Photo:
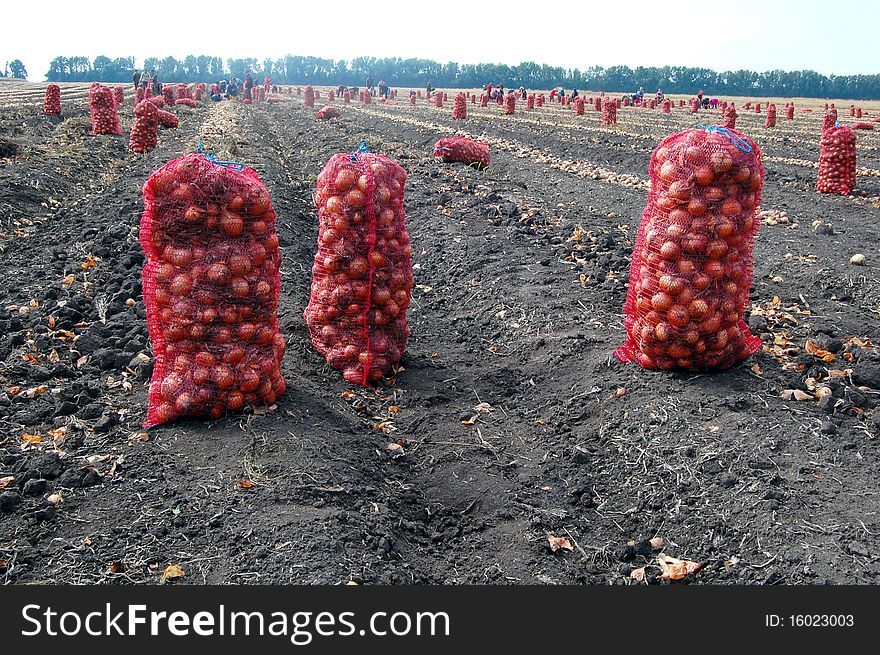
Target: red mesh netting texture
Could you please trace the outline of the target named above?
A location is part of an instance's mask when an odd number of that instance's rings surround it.
[[[596,97],[594,101],[594,107],[595,111],[600,111],[601,113],[602,107],[602,98],[600,97]]]
[[[857,107],[856,109],[855,116],[857,118],[862,118],[863,114],[863,111],[861,107]]]
[[[836,108],[830,108],[825,112],[823,119],[823,124],[822,128],[823,132],[828,129],[834,128],[837,122],[838,118],[838,114]]]
[[[89,91],[89,108],[91,117],[93,134],[122,134],[120,129],[117,109],[113,92],[108,87],[93,83]]]
[[[671,100],[664,100],[662,103],[662,112],[665,113],[671,113],[672,106],[673,104]]]
[[[316,118],[323,120],[327,120],[338,117],[341,115],[339,110],[336,107],[327,105],[323,107],[316,112]]]
[[[535,97],[534,93],[527,96],[526,110],[533,110],[535,106]]]
[[[363,91],[362,94],[362,100],[363,104],[368,105],[372,103],[372,96],[370,92],[368,91]]]
[[[158,121],[160,126],[170,128],[177,128],[179,125],[179,120],[176,114],[158,108]]]
[[[335,100],[335,93],[333,90],[329,90],[328,93],[328,102],[334,102]]]
[[[351,98],[351,93],[349,90],[345,90],[343,95],[343,99],[345,104],[350,104]]]
[[[146,99],[156,105],[159,109],[165,107],[165,101],[162,95],[156,96],[150,96]]]
[[[45,91],[43,113],[46,115],[52,115],[57,116],[61,114],[61,97],[59,84],[49,84]]]
[[[318,177],[315,200],[319,211],[318,249],[314,261],[310,300],[304,314],[313,345],[329,365],[342,371],[345,381],[364,386],[377,382],[397,369],[410,333],[406,318],[413,283],[410,242],[405,220],[404,199],[405,170],[389,158],[369,153],[338,153],[330,159]]]
[[[755,113],[761,113],[761,103],[756,103],[755,108]]]
[[[614,353],[620,361],[634,361],[649,369],[715,370],[728,368],[758,350],[762,341],[751,335],[742,317],[748,304],[752,277],[752,246],[760,224],[755,212],[760,203],[764,177],[760,151],[751,139],[731,129],[690,129],[665,138],[654,151],[649,166],[651,186],[633,251],[625,310],[626,343]]]
[[[488,167],[490,160],[489,144],[485,142],[480,142],[462,137],[448,137],[439,139],[435,144],[433,153],[445,162],[460,162],[473,165],[479,169]]]
[[[454,97],[453,118],[454,120],[461,119],[465,119],[467,116],[467,101],[464,93],[459,93]]]
[[[118,85],[113,88],[114,98],[117,108],[124,105],[124,99],[125,99],[123,86]]]
[[[691,98],[690,101],[690,107],[691,113],[698,113],[699,105],[699,101],[695,98]]]
[[[840,195],[849,195],[856,186],[856,136],[851,128],[845,126],[840,128],[832,127],[824,130],[820,142],[820,149],[818,173],[817,190],[823,193],[832,193]]]
[[[776,126],[777,114],[777,110],[775,104],[772,103],[768,105],[767,110],[765,122],[765,127],[772,128]]]
[[[516,103],[515,94],[509,93],[504,100],[503,115],[511,115],[515,113]]]
[[[304,106],[310,108],[314,107],[315,93],[313,87],[310,85],[305,87],[304,102]]]
[[[165,423],[182,416],[208,415],[213,418],[250,406],[271,405],[286,388],[280,371],[285,342],[279,331],[277,319],[281,255],[269,193],[254,170],[213,163],[201,155],[191,154],[171,161],[153,173],[143,187],[145,209],[140,226],[140,241],[147,260],[143,273],[143,293],[149,333],[155,356],[145,427]]]
[[[583,98],[577,97],[574,102],[575,115],[584,115],[585,111],[585,102]]]
[[[855,106],[851,104],[849,108],[849,113],[850,117],[855,117]]]
[[[152,102],[142,101],[135,106],[133,124],[131,129],[129,147],[133,152],[144,153],[157,147],[158,129],[158,109]]]
[[[183,83],[176,84],[176,100],[183,99],[191,99],[191,94],[188,85]]]
[[[854,123],[852,127],[853,129],[872,130],[874,129],[874,124],[871,122],[863,122],[859,121],[859,122]],[[875,119],[875,122],[878,122],[878,119]]]
[[[602,127],[609,127],[617,124],[617,107],[615,101],[610,98],[606,97],[602,99],[602,104],[601,123]]]
[[[442,108],[443,106],[443,102],[444,98],[443,94],[439,93],[440,92],[435,92],[433,96],[433,103],[435,107]]]
[[[162,87],[162,95],[164,99],[166,105],[171,106],[175,105],[175,88],[170,84],[164,84]]]
[[[795,108],[793,103],[786,106],[786,120],[793,120],[794,118]]]
[[[480,99],[480,107],[487,107],[488,105],[489,96],[486,94],[481,94]]]
[[[145,99],[145,90],[141,87],[136,88],[135,101],[135,107],[139,103]]]
[[[537,107],[543,107],[545,103],[545,97],[543,93],[537,96],[535,101]]]
[[[194,99],[188,98],[181,98],[176,101],[176,105],[180,105],[195,108],[199,105]]]

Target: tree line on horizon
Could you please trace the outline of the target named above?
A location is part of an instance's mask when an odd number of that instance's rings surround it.
[[[625,93],[633,93],[641,87],[651,94],[660,88],[664,93],[695,94],[702,89],[706,95],[727,95],[832,98],[871,100],[880,99],[880,75],[825,76],[810,70],[757,72],[746,70],[717,72],[710,69],[679,66],[643,67],[614,66],[607,68],[593,66],[585,70],[564,68],[525,62],[518,65],[441,63],[426,59],[357,57],[349,61],[290,55],[275,60],[266,58],[260,63],[256,58],[226,59],[217,57],[189,55],[183,59],[147,57],[140,70],[155,69],[162,82],[209,82],[230,77],[244,78],[249,69],[260,82],[266,74],[276,84],[300,84],[364,86],[369,75],[377,82],[383,78],[391,87],[423,87],[430,82],[436,87],[478,88],[488,83],[501,84],[509,88],[546,89],[558,86]],[[111,58],[100,56],[91,61],[86,57],[55,57],[46,75],[48,81],[81,82],[85,81],[130,82],[137,63],[135,57]]]

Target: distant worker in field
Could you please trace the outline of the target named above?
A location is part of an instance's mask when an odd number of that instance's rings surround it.
[[[158,75],[155,70],[156,69],[151,69],[150,74],[150,83],[152,87],[152,91],[153,95],[160,95],[162,91],[161,86]]]
[[[373,75],[369,74],[366,80],[366,88],[368,89],[371,96],[374,95],[374,89],[375,85]]]
[[[145,68],[144,71],[140,74],[139,79],[139,85],[142,89],[146,90],[146,89],[150,82],[150,74]]]
[[[265,93],[269,94],[271,86],[271,80],[270,78],[267,74],[265,77],[264,75],[264,82],[263,84]]]
[[[521,85],[517,91],[517,92],[521,99],[526,100],[527,98],[527,93],[526,89],[522,86]]]
[[[712,98],[709,102],[709,106],[713,109],[717,108],[719,104],[719,99],[717,98]]]
[[[430,99],[434,91],[433,83],[429,81],[426,86],[426,99]]]
[[[250,71],[247,71],[243,87],[243,99],[252,99],[252,91],[254,83],[252,75]]]
[[[636,95],[640,100],[643,98],[644,94],[644,89],[641,85]]]
[[[485,87],[488,96],[491,98],[493,97],[493,85],[492,83],[488,83]]]
[[[663,90],[658,89],[655,96],[657,102],[662,102],[664,99],[664,95],[662,91]]]
[[[379,96],[387,99],[389,94],[389,88],[386,82],[382,78],[378,83],[378,88]]]
[[[574,87],[570,95],[572,101],[576,98],[577,98],[579,94],[577,89],[575,88]]]
[[[141,72],[136,69],[135,68],[132,79],[135,89],[136,91],[139,87],[141,78]]]

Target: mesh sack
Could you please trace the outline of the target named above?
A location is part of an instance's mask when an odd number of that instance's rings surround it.
[[[772,128],[776,126],[777,110],[775,104],[772,103],[768,105],[767,110],[765,122],[765,127]]]
[[[602,99],[602,104],[601,123],[602,127],[609,127],[617,124],[617,107],[615,102],[610,98],[606,97]]]
[[[440,157],[443,162],[459,162],[473,165],[480,170],[489,166],[490,160],[489,144],[485,142],[480,142],[462,137],[447,137],[439,140],[434,144],[433,156]]]
[[[124,105],[125,96],[124,95],[124,87],[117,84],[113,89],[114,98],[117,108]]]
[[[545,97],[543,93],[537,96],[535,100],[537,108],[538,107],[543,107],[545,103]]]
[[[832,127],[824,130],[820,142],[820,151],[818,167],[817,191],[824,193],[832,193],[840,195],[849,195],[855,187],[856,181],[856,136],[852,129],[845,127]]]
[[[181,98],[176,101],[176,105],[181,105],[189,107],[194,108],[198,107],[198,103],[194,99],[188,98]]]
[[[345,90],[343,95],[343,99],[345,104],[350,104],[351,100],[351,94],[349,90]]]
[[[505,97],[504,101],[503,114],[506,115],[511,115],[515,113],[516,103],[515,95],[511,93]]]
[[[160,126],[170,128],[177,128],[179,125],[179,120],[176,114],[161,109],[157,109],[158,113],[158,122]]]
[[[162,87],[162,96],[167,106],[173,106],[175,103],[175,89],[172,85],[168,84],[164,84]]]
[[[850,117],[855,117],[856,113],[855,111],[855,107],[852,103],[849,108],[849,113]]]
[[[157,146],[158,130],[158,109],[152,102],[142,101],[134,109],[134,119],[130,134],[129,149],[135,152],[142,153],[148,152]]]
[[[145,90],[141,87],[137,87],[135,95],[135,107],[139,103],[145,99]]]
[[[316,112],[316,118],[323,120],[327,120],[338,117],[341,115],[339,110],[336,107],[327,105],[323,107]]]
[[[862,118],[863,114],[863,111],[861,107],[857,107],[855,111],[855,117],[858,118]]]
[[[575,115],[584,115],[585,111],[585,102],[583,98],[577,97],[574,102]]]
[[[762,107],[761,103],[756,103],[755,106],[755,113],[761,113],[761,107]]]
[[[328,102],[334,102],[335,100],[335,93],[333,90],[329,90],[331,91],[328,91]]]
[[[188,85],[183,83],[176,84],[176,101],[182,99],[191,99],[191,94]]]
[[[737,112],[733,102],[722,112],[722,127],[733,130],[736,126]]]
[[[219,416],[249,406],[271,405],[286,388],[280,369],[285,343],[279,331],[277,319],[281,256],[269,192],[253,170],[239,165],[214,163],[201,155],[191,154],[171,161],[153,173],[143,187],[145,207],[140,226],[140,241],[147,260],[143,272],[143,293],[149,333],[155,357],[145,428],[184,416]]]
[[[786,106],[786,120],[793,120],[794,118],[795,108],[793,103]]]
[[[435,107],[442,108],[443,106],[444,97],[440,92],[435,92],[433,96],[433,102]]]
[[[314,108],[315,94],[313,87],[309,85],[305,87],[304,100],[304,107]]]
[[[345,380],[365,387],[396,371],[410,333],[406,318],[413,283],[410,242],[406,226],[403,200],[406,171],[391,159],[366,152],[336,154],[329,160],[318,177],[315,199],[319,214],[318,250],[314,261],[310,300],[304,314],[313,345],[329,365],[342,371]]]
[[[823,119],[823,124],[822,128],[823,132],[826,130],[834,128],[838,120],[838,114],[836,109],[832,107],[825,112]]]
[[[91,117],[93,134],[114,134],[121,135],[117,110],[113,92],[108,87],[94,83],[89,89],[89,108]]]
[[[871,122],[864,122],[860,121],[853,124],[852,129],[870,130],[874,130],[874,124]]]
[[[315,89],[314,92],[314,98],[316,99],[320,99],[321,95],[319,90]]]
[[[531,94],[527,96],[526,109],[529,110],[533,110],[535,106],[535,94]]]
[[[57,116],[61,115],[61,97],[59,84],[48,84],[45,91],[43,113],[47,115]]]
[[[481,94],[480,99],[480,107],[487,107],[488,105],[489,96],[486,94]]]
[[[157,96],[150,96],[146,98],[148,100],[159,108],[163,108],[166,104],[163,95],[159,95]]]
[[[672,101],[670,100],[664,100],[662,103],[662,112],[665,113],[671,113],[672,105]]]
[[[465,119],[467,115],[467,105],[465,93],[459,93],[454,97],[453,118],[454,120]]]
[[[752,140],[733,130],[700,127],[666,137],[653,153],[649,164],[650,190],[633,251],[625,310],[626,343],[614,353],[620,361],[634,361],[648,369],[717,370],[727,368],[751,355],[762,343],[751,335],[742,317],[748,304],[752,277],[752,246],[760,224],[755,212],[761,200],[764,175],[760,152]]]

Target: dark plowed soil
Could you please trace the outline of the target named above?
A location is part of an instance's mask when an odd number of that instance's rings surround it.
[[[475,109],[466,121],[451,121],[451,108],[341,105],[342,118],[320,123],[295,95],[282,105],[213,106],[181,112],[181,128],[161,131],[158,149],[143,157],[126,152],[127,137],[93,137],[83,103],[66,105],[62,122],[44,118],[36,105],[7,110],[0,120],[0,143],[16,143],[17,155],[0,161],[0,487],[0,583],[159,583],[167,565],[183,567],[182,583],[535,583],[636,584],[630,572],[647,564],[645,581],[657,584],[659,552],[704,564],[687,582],[699,584],[880,584],[880,458],[880,351],[880,239],[880,139],[860,132],[858,192],[851,198],[815,194],[815,169],[788,161],[767,161],[763,224],[755,248],[754,310],[746,318],[766,349],[731,371],[712,375],[648,372],[610,356],[624,339],[623,310],[632,244],[647,194],[644,189],[576,171],[584,163],[645,180],[651,151],[661,136],[716,116],[623,109],[618,130],[600,130],[598,112],[579,117],[555,105],[502,118],[500,108]],[[288,344],[283,367],[289,390],[270,411],[141,430],[152,363],[140,291],[140,188],[152,169],[194,148],[199,138],[258,171],[272,192],[283,253],[280,325]],[[303,316],[318,225],[311,197],[316,175],[332,153],[353,150],[362,139],[409,170],[406,205],[416,281],[409,318],[413,333],[396,382],[368,391],[348,385],[311,347]],[[766,131],[762,116],[743,115],[739,122],[770,158],[815,161],[820,111]],[[431,156],[433,142],[460,129],[493,140],[491,167],[485,171],[440,163]],[[550,535],[568,539],[572,549],[549,550]],[[834,395],[820,402],[813,394],[816,384],[830,386]],[[866,255],[865,267],[848,264],[857,251]],[[130,99],[121,125],[130,128]],[[795,389],[808,399],[785,399]]]

